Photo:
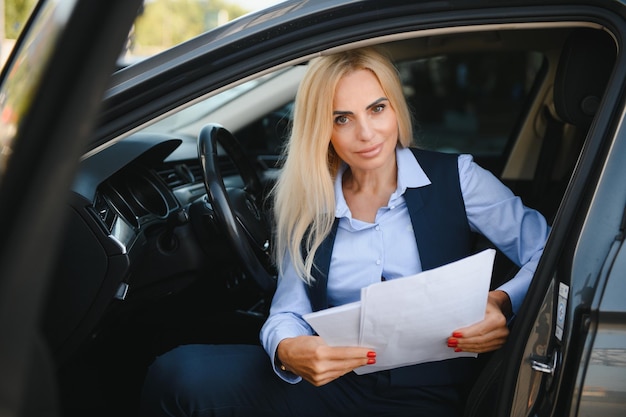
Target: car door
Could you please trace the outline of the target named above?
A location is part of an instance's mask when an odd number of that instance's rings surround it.
[[[626,176],[626,168],[623,162],[626,155],[626,134],[623,127],[624,109],[623,95],[626,63],[623,53],[618,52],[600,107],[586,135],[585,144],[563,200],[559,208],[543,257],[522,307],[523,315],[516,318],[510,338],[513,342],[496,354],[476,385],[484,400],[470,399],[471,408],[465,415],[528,416],[621,416],[626,406],[626,379],[623,375],[626,358],[625,304],[623,300],[624,280],[624,253],[623,244],[625,227],[626,189],[623,180]],[[616,21],[614,40],[617,45],[623,44],[623,22]]]
[[[84,148],[109,77],[141,2],[125,0],[44,0],[38,4],[3,71],[0,87],[0,112],[2,119],[0,135],[0,299],[0,370],[0,408],[5,416],[57,415],[53,367],[39,333],[38,324],[40,305],[45,296],[48,273],[62,228],[64,202],[81,152]]]

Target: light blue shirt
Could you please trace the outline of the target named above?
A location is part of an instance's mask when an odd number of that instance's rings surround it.
[[[336,217],[340,219],[331,259],[327,289],[329,305],[336,306],[360,300],[360,288],[379,281],[384,277],[388,280],[415,274],[422,271],[419,253],[407,207],[403,195],[406,189],[429,185],[430,181],[410,150],[397,148],[396,152],[398,172],[397,189],[391,196],[387,205],[378,210],[374,223],[364,222],[353,218],[342,192],[342,176],[346,169],[345,165],[341,168],[335,181]],[[459,155],[458,160],[459,178],[470,230],[481,233],[521,268],[514,278],[498,288],[508,294],[511,300],[513,312],[517,312],[523,300],[541,255],[550,229],[545,219],[539,212],[524,206],[520,198],[516,196],[492,174],[475,163],[470,155]],[[275,352],[280,341],[286,338],[315,333],[301,316],[312,311],[304,282],[297,275],[289,258],[287,257],[283,274],[278,277],[277,289],[273,298],[269,316],[260,333],[261,342],[271,359],[277,374],[287,382],[297,383],[302,378],[279,370],[274,364]]]

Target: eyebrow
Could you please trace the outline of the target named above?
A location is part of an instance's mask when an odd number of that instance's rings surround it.
[[[366,110],[368,110],[376,106],[382,102],[386,101],[390,101],[385,97],[381,97],[373,102],[367,106],[366,105]],[[335,110],[337,111],[333,111],[333,115],[350,115],[354,113],[350,111],[345,111]]]

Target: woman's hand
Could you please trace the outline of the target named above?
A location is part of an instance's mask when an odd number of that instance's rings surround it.
[[[280,342],[277,349],[277,358],[283,364],[284,369],[298,375],[315,386],[321,386],[349,372],[358,367],[376,362],[375,358],[376,354],[371,349],[358,347],[332,347],[327,345],[320,336],[299,336],[285,339]]]
[[[506,316],[510,315],[511,307],[510,300],[508,296],[505,292],[496,290],[489,293],[486,310],[485,318],[478,323],[455,331],[447,341],[449,347],[453,348],[458,352],[467,352],[482,353],[496,350],[503,346],[506,341],[509,333]]]

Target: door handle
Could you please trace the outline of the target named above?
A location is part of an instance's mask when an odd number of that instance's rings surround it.
[[[531,368],[538,372],[554,375],[558,362],[558,351],[554,350],[551,356],[546,357],[531,355],[530,358]]]

